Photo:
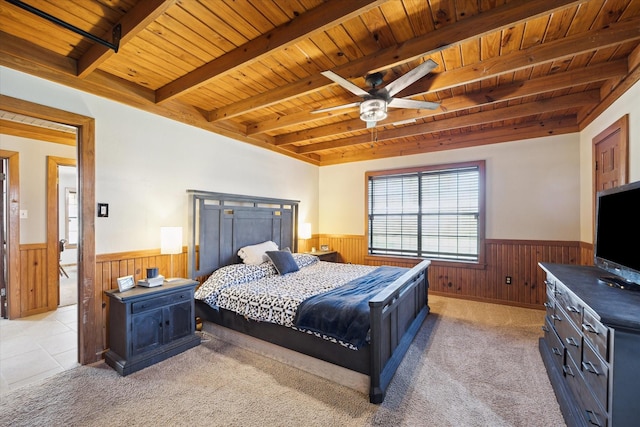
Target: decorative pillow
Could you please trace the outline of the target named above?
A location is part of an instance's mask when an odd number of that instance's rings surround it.
[[[267,261],[266,254],[265,256],[266,251],[278,251],[278,245],[272,241],[267,241],[262,243],[254,245],[246,246],[242,248],[238,252],[238,256],[242,259],[244,264],[248,264],[257,265]]]
[[[284,275],[288,273],[294,272],[299,270],[298,264],[296,262],[292,254],[289,250],[283,250],[279,251],[267,251],[266,254],[280,275]]]
[[[309,254],[294,253],[293,256],[299,268],[302,268],[313,264],[319,261],[319,259],[317,256]]]

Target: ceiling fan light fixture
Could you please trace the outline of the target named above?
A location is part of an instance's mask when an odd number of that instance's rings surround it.
[[[386,101],[379,99],[369,99],[364,101],[360,105],[360,117],[362,121],[369,122],[375,122],[383,120],[387,118],[387,105]]]

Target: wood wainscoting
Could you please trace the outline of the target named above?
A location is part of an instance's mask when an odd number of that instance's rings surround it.
[[[47,247],[46,243],[35,243],[31,244],[23,244],[19,245],[19,255],[20,282],[19,291],[13,295],[19,296],[19,317],[24,317],[33,315],[56,309],[56,306],[49,307],[51,292],[57,291],[57,285],[49,286],[47,278]]]
[[[545,299],[544,275],[538,267],[538,262],[590,265],[593,259],[593,245],[581,242],[501,240],[486,240],[486,266],[482,267],[434,261],[429,270],[430,292],[434,294],[541,309]],[[136,251],[101,255],[96,256],[95,311],[98,315],[94,331],[105,352],[108,346],[108,323],[109,301],[103,291],[117,289],[117,278],[132,274],[135,280],[145,278],[147,267],[157,267],[164,276],[187,277],[187,255],[185,247],[182,254],[173,255],[173,273],[171,273],[171,255],[161,255],[159,250]],[[20,246],[20,267],[23,280],[21,288],[21,306],[27,315],[47,311],[46,244],[28,244]],[[406,259],[390,257],[368,256],[365,236],[349,235],[314,235],[311,240],[299,240],[299,251],[309,250],[313,246],[328,245],[331,250],[337,251],[341,262],[375,265],[385,264],[411,267],[421,261],[417,259]],[[504,279],[511,276],[511,284],[507,285]]]
[[[429,269],[430,292],[437,295],[451,296],[490,302],[542,309],[546,296],[543,271],[537,266],[539,262],[589,265],[593,264],[593,245],[582,242],[556,241],[486,239],[486,263],[485,267],[455,263],[434,261]],[[421,261],[417,259],[406,259],[395,257],[371,256],[367,255],[367,244],[365,236],[349,235],[318,235],[317,245],[329,245],[330,249],[338,251],[340,261],[345,262],[373,265],[393,265],[411,267]],[[511,277],[511,284],[506,283],[507,277]]]

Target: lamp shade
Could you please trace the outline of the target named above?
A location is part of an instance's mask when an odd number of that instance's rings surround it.
[[[311,223],[304,223],[300,225],[299,236],[300,239],[309,239],[312,237],[311,228]]]
[[[161,254],[177,254],[182,253],[182,227],[161,227]]]

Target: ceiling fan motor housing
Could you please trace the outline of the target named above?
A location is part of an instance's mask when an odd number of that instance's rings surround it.
[[[375,122],[383,120],[387,118],[387,102],[382,99],[367,99],[360,104],[360,117],[362,121],[369,122]]]

